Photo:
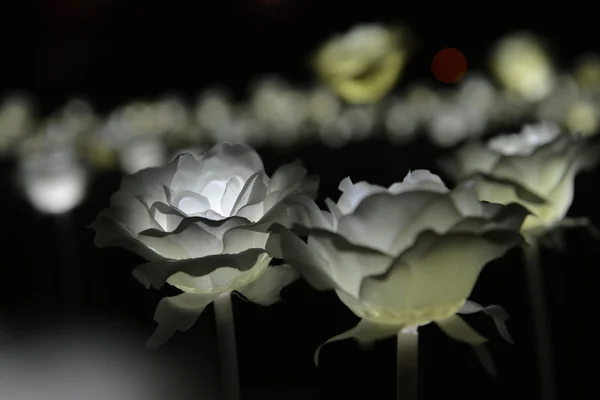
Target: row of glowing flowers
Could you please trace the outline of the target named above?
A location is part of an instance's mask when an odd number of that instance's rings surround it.
[[[177,96],[151,102],[135,102],[123,106],[101,119],[86,102],[74,100],[45,120],[37,119],[31,103],[20,97],[9,98],[0,108],[0,151],[30,152],[34,149],[61,146],[75,147],[97,168],[111,167],[119,163],[128,174],[146,166],[159,165],[169,158],[168,152],[187,146],[223,141],[244,142],[257,147],[265,142],[288,146],[315,136],[327,145],[340,146],[352,140],[360,140],[380,131],[385,132],[391,140],[405,142],[424,131],[435,144],[442,146],[452,146],[467,138],[480,135],[491,129],[502,129],[525,120],[549,120],[558,122],[569,130],[591,134],[597,132],[600,121],[600,59],[588,56],[576,67],[572,75],[559,73],[546,50],[533,36],[520,34],[504,38],[494,47],[492,73],[503,90],[499,90],[484,76],[467,74],[456,89],[436,91],[423,84],[415,85],[399,95],[389,94],[400,77],[410,53],[405,31],[376,25],[356,27],[345,35],[333,38],[316,54],[315,67],[326,86],[301,91],[280,79],[265,79],[254,86],[248,104],[235,104],[224,90],[209,90],[201,94],[196,104],[191,106]],[[382,75],[365,77],[364,70]]]
[[[161,300],[154,314],[158,327],[148,344],[161,345],[176,332],[191,328],[207,305],[220,296],[235,292],[258,304],[269,305],[279,300],[279,290],[301,275],[318,290],[335,290],[340,300],[361,319],[356,327],[331,339],[354,338],[361,342],[370,342],[404,332],[413,332],[420,326],[434,322],[450,337],[473,345],[485,363],[484,339],[456,315],[484,310],[496,318],[505,339],[511,339],[501,321],[507,317],[499,307],[484,308],[467,300],[485,264],[502,256],[510,248],[522,245],[570,223],[566,216],[573,199],[575,174],[596,164],[599,152],[584,139],[562,132],[553,124],[528,125],[518,134],[499,136],[488,142],[473,142],[442,162],[458,184],[451,191],[437,175],[425,170],[413,170],[401,181],[386,187],[366,182],[353,183],[348,177],[339,184],[340,196],[337,202],[326,198],[327,210],[321,210],[315,201],[319,181],[298,162],[282,166],[270,177],[264,172],[262,160],[253,149],[243,144],[220,143],[203,153],[185,153],[164,167],[146,169],[124,178],[120,189],[110,197],[110,207],[102,211],[93,225],[97,247],[122,246],[144,257],[148,262],[136,268],[133,275],[147,287],[161,288],[166,282],[183,293]],[[284,265],[270,266],[272,259],[284,259]]]

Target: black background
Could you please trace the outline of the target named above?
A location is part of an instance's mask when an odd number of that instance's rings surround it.
[[[208,85],[221,84],[243,99],[251,81],[273,72],[300,86],[313,80],[306,62],[307,55],[326,36],[346,29],[356,22],[404,21],[413,29],[419,46],[399,87],[417,79],[431,81],[429,63],[436,51],[447,46],[459,48],[467,56],[470,69],[484,68],[487,51],[495,39],[516,29],[531,29],[546,37],[563,69],[571,67],[577,55],[597,49],[597,22],[578,9],[560,10],[560,18],[523,13],[523,6],[444,3],[439,5],[376,1],[351,3],[308,0],[169,2],[94,0],[83,6],[75,0],[3,3],[0,72],[0,92],[24,88],[38,99],[41,112],[50,112],[74,95],[85,95],[102,113],[135,98],[152,97],[171,91],[191,98]],[[154,327],[152,315],[159,298],[176,292],[145,290],[129,273],[142,260],[122,249],[95,249],[89,224],[108,203],[108,196],[119,187],[119,173],[97,173],[85,203],[63,218],[39,216],[17,192],[10,159],[1,163],[0,208],[3,217],[0,304],[16,340],[43,332],[42,328],[63,323],[112,325],[135,330],[141,348]],[[317,293],[300,281],[283,290],[283,301],[267,309],[234,298],[243,399],[323,398],[334,399],[357,396],[386,399],[394,397],[394,340],[379,342],[372,351],[363,351],[350,340],[325,346],[318,370],[311,359],[317,345],[356,324],[357,320],[331,293]],[[505,345],[486,316],[471,316],[466,319],[492,340],[490,345],[500,372],[496,382],[486,376],[469,347],[451,341],[432,324],[420,329],[420,398],[450,397],[500,399],[512,396],[535,399],[538,388],[525,279],[518,249],[485,268],[471,298],[484,304],[502,304],[512,316],[508,326],[518,344]],[[560,398],[577,399],[594,393],[593,354],[597,341],[594,331],[596,284],[591,274],[600,254],[597,243],[582,229],[568,232],[568,252],[545,251],[544,260]],[[334,150],[315,143],[285,151],[269,148],[259,149],[269,173],[280,164],[300,157],[311,172],[321,174],[320,198],[337,196],[337,183],[346,176],[385,185],[402,179],[409,169],[427,168],[445,177],[434,162],[443,152],[420,139],[406,147],[392,146],[383,139],[375,138]],[[193,329],[179,334],[152,356],[175,361],[179,382],[193,398],[209,398],[208,389],[219,386],[213,309],[209,306]],[[599,224],[597,170],[577,177],[575,199],[570,216],[588,215]],[[170,398],[166,392],[156,398]]]

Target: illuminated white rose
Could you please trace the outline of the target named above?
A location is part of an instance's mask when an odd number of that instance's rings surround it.
[[[404,332],[413,332],[419,326],[434,322],[451,337],[477,346],[486,341],[455,314],[466,312],[470,304],[466,302],[482,269],[488,262],[501,256],[510,248],[523,242],[518,230],[528,211],[516,204],[505,206],[478,201],[472,183],[463,184],[453,191],[448,190],[439,177],[425,170],[417,170],[407,175],[403,181],[386,188],[364,182],[354,184],[347,178],[340,183],[341,196],[337,204],[328,199],[327,204],[331,214],[323,211],[319,220],[311,227],[305,227],[308,237],[307,244],[287,229],[279,229],[279,233],[269,245],[279,250],[286,261],[297,269],[312,285],[321,290],[334,289],[339,297],[361,320],[355,328],[331,340],[338,340],[352,337],[361,342],[370,342]]]
[[[362,25],[354,28],[345,34],[331,38],[325,43],[317,53],[314,62],[316,70],[325,83],[342,98],[353,103],[365,103],[377,101],[387,93],[397,81],[407,61],[408,55],[406,44],[406,32],[400,29],[392,29],[378,25]]]
[[[119,191],[112,195],[109,208],[102,211],[93,225],[96,231],[96,246],[123,246],[146,258],[149,262],[138,267],[133,273],[144,285],[159,288],[166,282],[183,291],[180,295],[163,299],[159,304],[154,318],[160,325],[148,344],[156,345],[165,341],[176,331],[189,329],[206,306],[220,295],[237,291],[256,303],[267,305],[277,301],[279,290],[296,277],[289,266],[269,267],[271,257],[265,251],[269,225],[276,222],[288,225],[296,220],[296,206],[311,201],[310,196],[315,196],[318,183],[317,179],[306,177],[306,169],[297,163],[287,164],[278,169],[270,179],[266,174],[260,156],[248,146],[240,144],[219,143],[205,153],[184,153],[166,167],[146,169],[124,178]]]
[[[593,165],[598,155],[598,149],[582,138],[562,132],[555,123],[542,123],[535,125],[526,125],[520,133],[497,136],[486,143],[477,142],[468,144],[459,150],[455,156],[444,162],[448,172],[458,180],[476,176],[477,189],[480,200],[504,204],[519,202],[532,212],[526,219],[523,225],[523,232],[535,235],[548,231],[562,222],[566,215],[572,202],[574,193],[574,181],[576,174],[584,168]]]

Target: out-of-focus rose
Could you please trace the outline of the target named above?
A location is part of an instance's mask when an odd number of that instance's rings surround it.
[[[501,39],[495,46],[491,61],[492,72],[499,82],[508,90],[518,94],[523,98],[529,101],[539,101],[550,93],[556,81],[556,72],[550,56],[546,49],[536,37],[528,33],[518,33]]]
[[[269,247],[279,250],[286,261],[293,266],[315,287],[320,290],[335,289],[338,296],[361,320],[355,328],[330,340],[338,340],[352,337],[361,342],[370,342],[404,332],[412,332],[419,326],[434,322],[450,337],[478,346],[487,341],[455,314],[469,311],[466,302],[482,269],[488,262],[501,256],[510,248],[523,242],[519,230],[527,212],[522,206],[514,204],[506,206],[479,201],[471,183],[464,183],[453,191],[448,190],[439,177],[425,170],[417,170],[408,174],[403,181],[386,188],[364,182],[354,184],[347,178],[340,183],[341,196],[337,204],[327,198],[326,202],[331,214],[324,212],[312,227],[306,227],[308,237],[307,244],[287,229],[279,229],[279,235],[269,242]]]
[[[408,55],[406,32],[400,28],[392,29],[378,25],[362,25],[354,28],[345,34],[331,38],[318,51],[314,60],[315,69],[321,78],[333,91],[346,100],[353,103],[364,103],[375,102],[384,96],[397,81],[407,61]]]
[[[250,147],[240,144],[219,143],[204,153],[184,153],[166,167],[146,169],[124,178],[120,190],[111,196],[109,208],[102,211],[92,226],[96,231],[95,244],[100,247],[123,246],[146,258],[149,262],[138,267],[133,275],[148,287],[159,288],[166,282],[183,291],[180,295],[164,298],[157,307],[155,318],[159,326],[148,345],[160,345],[178,330],[184,331],[192,326],[205,307],[217,297],[234,291],[259,304],[268,305],[278,300],[279,290],[295,278],[295,274],[289,266],[269,267],[271,257],[265,250],[270,225],[276,222],[289,226],[296,220],[297,210],[307,202],[310,206],[319,184],[316,178],[306,178],[306,169],[297,163],[287,164],[278,169],[270,179],[266,174],[260,156]]]
[[[464,146],[452,157],[444,162],[447,171],[458,180],[475,177],[480,200],[503,204],[518,202],[533,213],[526,218],[522,228],[524,233],[535,235],[545,233],[560,224],[565,217],[572,202],[574,193],[574,180],[577,173],[587,167],[593,166],[598,158],[598,147],[592,146],[582,137],[562,132],[555,123],[546,122],[534,125],[525,125],[520,133],[503,135],[494,138],[486,143],[476,142]]]

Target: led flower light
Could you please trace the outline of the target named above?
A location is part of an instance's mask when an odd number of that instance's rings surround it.
[[[555,76],[554,67],[548,53],[539,40],[531,34],[525,33],[519,33],[506,37],[498,42],[493,51],[491,61],[492,72],[497,79],[505,88],[518,94],[528,101],[536,101],[540,100],[550,93],[554,84]]]
[[[448,171],[457,181],[477,176],[477,189],[480,200],[504,204],[516,202],[523,205],[532,212],[523,223],[523,232],[529,235],[538,236],[562,224],[573,199],[575,175],[582,170],[595,164],[598,158],[598,149],[588,143],[585,139],[562,132],[557,124],[546,122],[535,125],[525,125],[520,133],[497,136],[486,143],[470,143],[459,150],[453,158],[443,161]]]
[[[88,174],[75,153],[67,149],[56,149],[41,153],[23,154],[19,161],[19,176],[22,187],[28,199],[35,208],[42,213],[53,214],[65,214],[81,203],[85,196],[87,186]]]
[[[406,40],[407,32],[399,28],[389,28],[378,25],[360,25],[352,29],[343,35],[332,37],[317,52],[314,61],[315,70],[321,78],[334,92],[347,101],[353,103],[367,103],[374,102],[382,98],[396,83],[407,61],[408,51]]]
[[[101,212],[93,226],[96,231],[95,243],[98,247],[123,246],[146,258],[150,262],[137,268],[134,274],[145,285],[159,288],[166,282],[182,291],[180,295],[163,299],[157,307],[155,319],[160,326],[149,341],[149,345],[160,345],[178,330],[184,331],[190,328],[207,305],[220,296],[236,290],[258,304],[271,304],[277,300],[279,290],[296,276],[289,267],[269,267],[271,256],[265,252],[265,244],[268,237],[267,229],[274,221],[289,225],[298,214],[293,204],[303,204],[316,194],[317,180],[305,177],[307,171],[299,164],[288,164],[277,170],[272,178],[266,177],[261,159],[250,147],[240,144],[219,143],[205,153],[184,153],[166,167],[146,169],[124,178],[120,190],[111,197],[111,207]]]
[[[328,341],[353,338],[361,342],[369,342],[403,333],[414,332],[420,326],[434,322],[450,337],[478,347],[487,341],[455,314],[469,311],[471,304],[466,302],[481,270],[488,262],[501,256],[510,248],[523,242],[518,230],[527,213],[519,204],[506,206],[480,202],[472,184],[467,182],[452,191],[448,190],[439,177],[425,170],[417,170],[408,174],[403,181],[386,188],[364,182],[354,184],[347,178],[340,183],[341,195],[337,203],[326,199],[330,213],[325,212],[313,217],[313,225],[305,228],[308,235],[307,244],[287,229],[278,229],[280,235],[272,238],[270,245],[274,252],[280,251],[286,261],[296,268],[314,287],[321,290],[334,289],[341,301],[362,319],[355,328]]]
[[[33,108],[30,100],[22,95],[8,97],[0,107],[0,153],[10,149],[15,143],[32,129],[34,121]]]
[[[497,136],[486,143],[472,143],[459,150],[455,157],[445,161],[448,172],[458,180],[476,176],[478,197],[482,200],[505,204],[517,202],[531,211],[522,226],[522,232],[528,243],[524,248],[526,273],[528,274],[529,289],[539,362],[542,398],[552,398],[554,391],[554,373],[552,357],[553,347],[548,338],[549,325],[545,301],[545,292],[538,248],[539,239],[554,239],[554,245],[563,246],[556,228],[583,226],[595,231],[588,219],[569,220],[566,216],[573,200],[575,175],[582,170],[595,165],[600,154],[598,147],[589,143],[582,136],[565,133],[554,123],[547,122],[534,125],[525,125],[520,133]]]

